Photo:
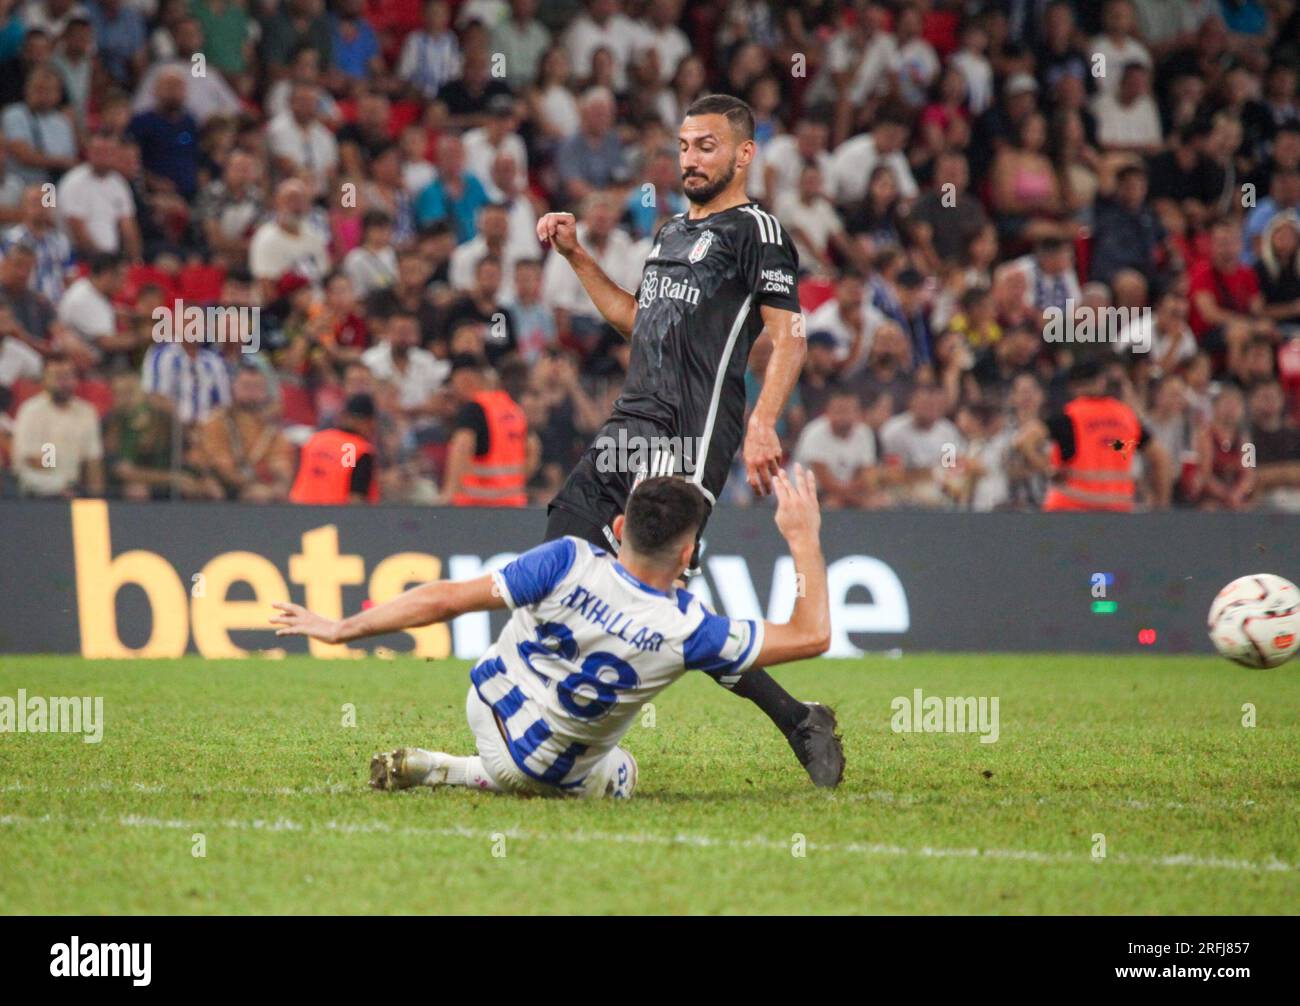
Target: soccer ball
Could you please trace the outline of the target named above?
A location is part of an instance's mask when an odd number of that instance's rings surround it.
[[[1210,638],[1221,655],[1241,665],[1253,668],[1272,668],[1287,662],[1300,648],[1300,591],[1292,582],[1273,574],[1255,574],[1236,579],[1222,589],[1212,603],[1207,622]]]

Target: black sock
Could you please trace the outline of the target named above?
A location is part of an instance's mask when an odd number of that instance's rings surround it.
[[[751,700],[773,721],[783,735],[788,736],[809,713],[808,708],[796,699],[781,686],[763,668],[752,668],[740,674],[739,679],[731,688],[734,693]]]

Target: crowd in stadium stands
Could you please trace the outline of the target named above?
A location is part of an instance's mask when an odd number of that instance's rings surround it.
[[[808,350],[804,373],[779,430],[793,459],[817,465],[828,507],[1038,509],[1052,466],[1041,424],[1068,396],[1067,369],[1086,355],[1101,359],[1112,393],[1132,406],[1174,462],[1168,473],[1175,507],[1300,509],[1300,5],[1294,0],[920,0],[913,2],[602,0],[0,0],[0,475],[5,496],[286,500],[313,431],[365,428],[376,447],[358,498],[420,503],[452,502],[448,460],[459,431],[487,435],[475,392],[499,387],[522,407],[530,432],[529,500],[547,501],[618,398],[629,348],[601,319],[567,262],[537,242],[536,219],[550,209],[577,213],[580,239],[614,280],[634,290],[658,224],[684,209],[675,132],[689,102],[712,91],[745,97],[756,113],[758,150],[749,193],[776,216],[798,247]],[[1045,338],[1051,315],[1114,320],[1111,342]],[[761,339],[749,361],[749,395],[756,398],[770,347]],[[724,502],[751,503],[742,468]],[[159,336],[158,307],[173,315],[176,337]]]

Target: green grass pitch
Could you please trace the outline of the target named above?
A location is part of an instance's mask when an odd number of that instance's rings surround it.
[[[0,913],[1294,913],[1300,903],[1300,664],[1254,673],[1208,657],[1015,655],[912,655],[804,663],[778,672],[787,688],[837,707],[850,767],[834,793],[812,789],[780,737],[756,708],[692,674],[660,696],[651,725],[639,721],[623,742],[640,762],[640,785],[633,801],[542,801],[449,790],[383,794],[366,787],[369,755],[409,743],[469,754],[466,664],[412,659],[91,662],[65,657],[0,657],[0,696],[103,695],[106,732],[100,745],[66,734],[0,733]],[[999,697],[1000,738],[984,745],[975,734],[894,733],[890,701],[918,688],[926,695]],[[1246,703],[1254,705],[1256,726],[1242,726]],[[348,702],[355,707],[355,726],[343,726]]]

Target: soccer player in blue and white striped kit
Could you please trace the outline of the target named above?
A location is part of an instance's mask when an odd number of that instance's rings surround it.
[[[701,670],[727,684],[748,669],[814,657],[828,648],[830,631],[826,572],[819,539],[820,516],[813,476],[797,466],[792,478],[782,471],[775,477],[776,525],[786,541],[804,587],[786,624],[730,618],[713,613],[677,583],[689,563],[709,505],[694,483],[675,477],[648,478],[638,486],[612,528],[621,543],[618,559],[582,539],[568,535],[529,550],[498,571],[465,581],[438,581],[416,587],[397,598],[340,621],[324,618],[292,603],[276,603],[278,635],[304,635],[336,644],[451,619],[467,612],[509,608],[513,613],[496,641],[472,670],[466,710],[479,754],[465,757],[410,747],[373,757],[371,784],[380,789],[451,785],[529,795],[629,798],[637,784],[637,762],[619,743],[640,709],[687,670]]]

